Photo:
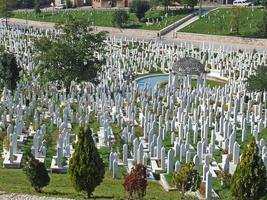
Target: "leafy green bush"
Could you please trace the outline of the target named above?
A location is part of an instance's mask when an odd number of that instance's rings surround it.
[[[36,159],[31,155],[27,160],[24,167],[24,171],[28,178],[32,186],[35,190],[37,192],[41,192],[41,189],[49,184],[50,180],[50,178],[47,171],[45,166],[44,163],[43,163]]]
[[[173,175],[173,182],[178,190],[180,191],[181,195],[181,199],[183,199],[185,192],[190,190],[194,191],[198,189],[200,185],[200,181],[201,182],[199,174],[197,170],[195,170],[194,163],[192,162],[188,163],[186,163],[181,169],[179,172],[174,172]]]

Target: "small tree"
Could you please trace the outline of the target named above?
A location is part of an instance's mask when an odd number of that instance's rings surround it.
[[[249,91],[255,91],[262,92],[267,91],[267,66],[258,66],[254,74],[248,77],[247,82],[248,86],[247,86]]]
[[[241,161],[239,162],[233,175],[231,181],[231,191],[233,196],[238,200],[248,200],[259,199],[266,194],[266,169],[263,162],[261,157],[259,155],[259,150],[254,137],[253,137],[249,144],[245,148],[244,152],[243,152]]]
[[[17,64],[14,54],[8,52],[0,48],[1,49],[0,52],[0,88],[5,87],[10,90],[13,91],[16,89],[16,84],[19,79],[19,75],[20,69],[18,65]]]
[[[144,17],[146,12],[150,9],[150,5],[149,4],[147,1],[139,0],[133,0],[131,4],[130,5],[130,12],[136,13],[135,14],[139,20],[139,21]]]
[[[184,165],[179,172],[174,172],[173,177],[173,181],[177,188],[180,192],[180,199],[184,199],[184,195],[186,191],[194,191],[198,189],[200,185],[200,177],[197,170],[195,170],[194,164],[195,163],[191,162]]]
[[[35,0],[34,5],[34,9],[36,14],[37,14],[41,13],[40,4],[40,0]]]
[[[88,198],[90,198],[94,190],[102,181],[104,177],[105,172],[104,165],[103,161],[99,154],[92,137],[92,133],[89,127],[85,128],[81,126],[78,136],[78,141],[75,145],[75,151],[70,160],[69,167],[69,172],[71,179],[72,184],[77,191],[86,191]]]
[[[41,192],[41,189],[49,184],[50,180],[50,178],[47,171],[45,166],[44,163],[43,163],[36,159],[30,154],[30,155],[27,159],[24,167],[24,171],[28,178],[32,186],[35,190],[37,192]]]
[[[131,172],[128,176],[127,175],[123,184],[124,188],[128,193],[129,195],[129,199],[143,199],[143,198],[145,195],[147,184],[147,178],[146,171],[146,167],[141,164],[139,164],[132,168]]]
[[[117,27],[121,28],[123,27],[123,23],[124,25],[128,20],[129,17],[128,16],[127,11],[119,9],[120,10],[116,10],[113,14],[113,25],[115,26],[119,26]]]

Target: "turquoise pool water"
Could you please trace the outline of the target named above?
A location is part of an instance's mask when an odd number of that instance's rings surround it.
[[[160,75],[155,75],[139,78],[141,79],[136,80],[138,86],[142,88],[143,87],[147,84],[149,87],[154,88],[154,87],[162,82],[167,81],[169,79],[169,75],[167,74],[158,74]]]

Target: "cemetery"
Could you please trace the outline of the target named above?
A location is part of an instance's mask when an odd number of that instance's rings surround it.
[[[200,178],[200,190],[186,192],[186,199],[232,199],[230,188],[224,185],[224,176],[233,176],[251,139],[254,137],[259,150],[258,155],[267,168],[267,92],[252,92],[246,89],[246,78],[253,74],[258,65],[267,65],[267,52],[234,49],[225,47],[215,48],[211,45],[207,48],[194,46],[187,42],[177,44],[167,43],[152,40],[148,42],[107,36],[103,52],[94,52],[96,57],[106,59],[97,76],[98,84],[87,82],[76,83],[72,81],[69,90],[59,81],[43,81],[41,75],[33,73],[40,63],[33,62],[37,53],[33,49],[34,40],[39,37],[46,36],[53,39],[61,34],[57,29],[30,28],[19,25],[0,28],[0,44],[15,54],[18,64],[23,70],[22,77],[14,91],[3,88],[0,95],[0,190],[21,193],[34,193],[22,170],[23,158],[30,153],[37,161],[43,163],[49,172],[51,183],[39,195],[84,199],[86,195],[75,191],[70,182],[69,165],[78,143],[82,127],[89,125],[94,144],[105,166],[105,176],[102,183],[96,189],[93,195],[105,199],[125,199],[126,193],[123,189],[123,178],[138,164],[145,166],[148,183],[145,199],[178,199],[179,193],[171,178],[191,162]]]
[[[234,8],[220,8],[202,17],[198,20],[189,25],[181,30],[181,32],[197,33],[203,34],[220,35],[230,36],[235,35],[233,36],[250,37],[257,37],[257,33],[259,24],[263,18],[264,12],[266,12],[266,9],[254,7],[249,8],[235,8],[239,10],[234,10]],[[235,30],[238,23],[239,25],[239,33],[235,33],[234,28]]]

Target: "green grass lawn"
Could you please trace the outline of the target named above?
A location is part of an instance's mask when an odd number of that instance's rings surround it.
[[[37,21],[52,22],[59,23],[63,23],[67,20],[69,16],[72,16],[73,18],[81,20],[91,25],[94,25],[94,20],[96,26],[101,26],[112,27],[113,25],[112,20],[112,16],[114,11],[105,11],[101,10],[91,11],[64,10],[60,11],[56,11],[52,12],[52,11],[43,12],[39,14],[35,14],[35,12],[31,11],[26,11],[14,12],[14,16],[15,18],[32,20]],[[150,25],[146,25],[146,23],[138,21],[137,17],[133,13],[129,13],[129,19],[127,24],[125,24],[125,28],[134,28],[152,30],[159,30],[179,20],[188,15],[192,11],[180,9],[175,11],[169,11],[168,17],[164,17],[159,23],[155,23]],[[166,14],[161,11],[156,11],[156,17],[164,16]]]
[[[54,197],[70,198],[79,199],[85,199],[87,194],[76,192],[71,184],[69,175],[57,174],[50,174],[50,178],[51,178],[49,186],[45,187],[42,193],[36,193],[30,185],[25,175],[22,170],[6,169],[0,168],[0,185],[1,191],[13,192],[18,193],[23,193],[39,195]],[[110,172],[106,172],[105,177],[101,185],[96,188],[94,195],[97,199],[118,199],[123,198],[127,196],[122,185],[123,183],[123,179],[113,179]],[[178,199],[178,192],[168,192],[164,191],[160,185],[156,182],[149,182],[148,184],[146,198],[144,199],[154,199],[156,200],[165,199],[169,200]]]
[[[219,35],[234,35],[231,31],[233,15],[233,8],[223,8],[215,11],[205,16],[186,27],[181,30],[181,32],[186,32],[206,34]],[[257,32],[257,25],[262,19],[264,11],[264,9],[257,8],[251,9],[253,8],[241,8],[240,13],[240,32],[239,36],[246,37],[255,37]]]

